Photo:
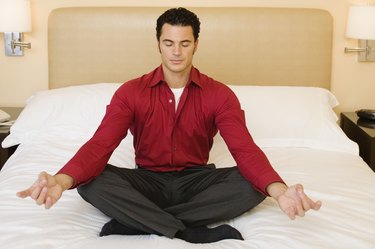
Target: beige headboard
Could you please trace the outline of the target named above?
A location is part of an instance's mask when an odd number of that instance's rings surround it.
[[[231,7],[217,7],[213,8],[201,7],[199,8],[188,8],[197,14],[201,21],[201,28],[199,48],[194,58],[194,65],[202,72],[218,80],[228,84],[275,85],[296,85],[330,87],[331,74],[332,16],[324,10],[310,9]],[[168,8],[154,7],[78,7],[53,10],[49,18],[49,80],[50,88],[57,88],[70,85],[104,82],[124,82],[149,72],[160,64],[160,57],[157,47],[155,31],[156,18]]]

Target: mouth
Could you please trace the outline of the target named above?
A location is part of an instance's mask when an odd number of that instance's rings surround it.
[[[179,64],[183,63],[183,60],[179,59],[172,59],[170,60],[172,64]]]

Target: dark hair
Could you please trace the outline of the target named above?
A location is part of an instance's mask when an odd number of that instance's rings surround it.
[[[180,7],[181,8],[173,8],[166,11],[157,19],[156,32],[156,37],[159,42],[159,38],[160,40],[162,26],[167,23],[171,25],[186,26],[191,26],[193,30],[193,34],[196,41],[197,40],[199,36],[200,28],[200,23],[199,19],[196,14],[184,8]]]

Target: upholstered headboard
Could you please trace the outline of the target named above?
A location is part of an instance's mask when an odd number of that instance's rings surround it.
[[[330,87],[331,74],[332,18],[328,12],[316,9],[225,7],[188,8],[197,14],[201,21],[200,43],[194,58],[194,65],[202,72],[218,80],[228,84],[272,85],[296,85]],[[49,18],[49,80],[50,88],[55,88],[72,85],[102,82],[124,82],[149,72],[161,63],[155,34],[156,18],[169,8],[152,7],[76,7],[53,10]]]

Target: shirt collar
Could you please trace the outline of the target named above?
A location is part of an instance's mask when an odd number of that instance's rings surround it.
[[[160,83],[164,81],[164,78],[162,66],[161,64],[158,68],[156,68],[152,74],[152,77],[149,84],[149,87],[153,87]],[[199,86],[200,87],[202,87],[202,83],[200,79],[200,71],[193,66],[192,67],[190,74],[190,77],[188,81],[187,86],[191,84],[189,83],[193,83]]]

